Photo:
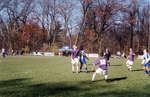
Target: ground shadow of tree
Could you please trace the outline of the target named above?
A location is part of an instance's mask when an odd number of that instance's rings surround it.
[[[17,79],[2,81],[0,81],[0,97],[2,96],[3,97],[37,97],[54,96],[60,97],[64,96],[71,95],[71,93],[76,92],[82,92],[87,91],[90,89],[84,88],[79,88],[78,86],[74,85],[68,84],[69,82],[50,83],[46,83],[34,84],[27,83],[26,84],[27,80],[31,80],[30,79],[20,78],[22,79]],[[31,81],[28,81],[28,83],[29,82]]]
[[[103,85],[103,84],[97,86],[97,83],[92,83],[89,81],[82,81],[76,84],[71,84],[71,82],[66,82],[48,83],[42,83],[36,84],[30,83],[30,79],[22,78],[18,79],[17,79],[2,81],[0,81],[0,97],[51,97],[49,96],[58,97],[80,97],[78,96],[87,97],[150,97],[150,93],[149,92],[145,92],[137,91],[136,89],[125,91],[119,90],[121,91],[116,91],[112,90],[108,91],[101,91],[101,89],[106,89],[106,90],[110,88],[114,88],[116,87],[108,83],[107,85]],[[127,77],[124,77],[120,78],[114,78],[110,79],[112,83],[114,81],[119,81],[127,79],[125,78]],[[98,90],[100,92],[94,94],[91,92],[89,92],[94,90]],[[147,87],[144,89],[149,90],[150,88],[150,87]],[[100,82],[103,81],[102,79]],[[88,84],[88,88],[87,86]],[[83,87],[80,87],[81,86]]]

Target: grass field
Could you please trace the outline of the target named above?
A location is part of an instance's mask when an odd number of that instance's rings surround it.
[[[111,65],[113,65],[109,67],[109,82],[105,82],[103,76],[96,75],[96,82],[91,83],[92,74],[93,72],[86,73],[82,72],[78,74],[74,74],[71,72],[70,57],[39,57],[19,56],[17,57],[7,57],[4,59],[0,58],[0,97],[55,97],[150,97],[150,77],[145,76],[143,70],[140,68],[142,68],[141,64],[140,66],[141,60],[136,60],[134,65],[133,67],[134,71],[133,72],[129,72],[125,65],[125,61],[127,60],[120,59],[122,60],[116,59],[111,59]],[[93,65],[89,65],[96,59],[90,59],[90,61],[88,61],[88,69],[91,70],[92,66]]]

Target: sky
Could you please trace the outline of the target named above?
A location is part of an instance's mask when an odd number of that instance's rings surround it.
[[[72,20],[71,18],[72,24],[75,28],[76,26],[78,21],[79,22],[81,18],[81,5],[79,1],[80,0],[72,0],[72,2],[74,6],[72,14]],[[150,0],[139,0],[140,3],[139,4],[141,8],[147,4],[150,4]],[[8,17],[7,16],[5,12],[6,10],[2,11],[0,11],[0,15],[4,18]],[[40,0],[34,0],[37,2],[38,1],[42,1]],[[37,7],[38,10],[38,6],[34,6]],[[61,1],[62,0],[60,0],[60,1]],[[39,9],[39,11],[40,11],[40,10]]]

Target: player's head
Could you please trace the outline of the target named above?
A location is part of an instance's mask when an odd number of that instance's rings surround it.
[[[106,48],[106,52],[109,52],[108,48]]]
[[[100,57],[104,57],[104,53],[102,52],[100,52],[99,55]]]
[[[144,54],[147,53],[147,49],[144,49],[143,52]]]
[[[77,49],[77,46],[75,45],[73,45],[73,49]]]
[[[130,51],[132,51],[132,48],[130,48]]]
[[[83,50],[84,49],[83,46],[80,46],[80,50]]]

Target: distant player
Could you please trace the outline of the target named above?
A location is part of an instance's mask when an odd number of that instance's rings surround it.
[[[146,74],[146,75],[150,76],[150,69],[149,71],[150,63],[150,56],[146,49],[144,49],[143,52],[144,56],[143,54],[143,59],[142,64],[144,64],[144,71]]]
[[[73,49],[71,55],[72,70],[73,74],[75,72],[74,68],[75,69],[76,66],[76,73],[79,73],[79,56],[80,50],[76,48],[78,47],[75,45],[73,45]]]
[[[99,67],[95,72],[94,72],[92,77],[92,81],[94,81],[96,74],[100,74],[104,75],[105,80],[109,79],[108,78],[108,67],[107,60],[103,55],[103,53],[101,53],[100,56],[100,58],[93,63],[94,68],[97,64]]]
[[[6,52],[4,48],[2,48],[2,55],[4,59],[6,55]]]
[[[127,68],[128,66],[128,70],[132,71],[132,66],[134,62],[134,57],[135,55],[131,47],[130,50],[127,62],[126,63]]]
[[[110,59],[111,55],[108,49],[107,48],[105,54],[104,52],[105,57],[107,60],[108,65],[110,66]]]
[[[80,72],[82,72],[82,66],[86,67],[85,68],[85,72],[87,73],[88,71],[86,63],[86,57],[88,60],[88,57],[87,57],[85,52],[83,48],[83,46],[81,46],[80,49]]]

